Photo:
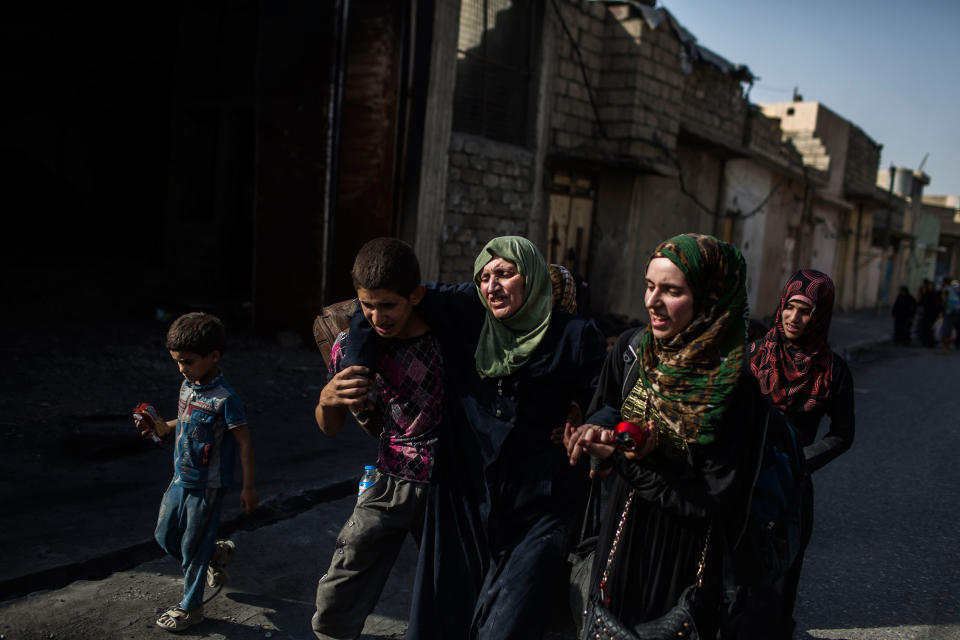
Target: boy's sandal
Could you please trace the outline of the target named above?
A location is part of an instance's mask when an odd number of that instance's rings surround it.
[[[157,619],[156,625],[168,631],[181,631],[198,623],[203,620],[202,610],[199,609],[189,612],[178,606],[168,610]]]

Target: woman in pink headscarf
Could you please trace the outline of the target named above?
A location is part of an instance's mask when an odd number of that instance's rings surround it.
[[[803,450],[806,479],[800,551],[796,561],[773,589],[782,606],[774,638],[791,638],[794,625],[793,612],[804,553],[813,528],[813,485],[808,476],[844,452],[851,446],[854,435],[854,401],[852,376],[844,359],[829,349],[828,338],[834,300],[834,285],[829,276],[816,270],[803,269],[789,279],[782,292],[773,328],[762,338],[749,346],[750,369],[760,384],[761,391],[793,424]],[[818,438],[819,425],[824,415],[831,417],[828,429],[823,438]]]

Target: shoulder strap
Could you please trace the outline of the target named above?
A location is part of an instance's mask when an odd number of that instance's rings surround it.
[[[637,329],[631,337],[622,356],[624,363],[624,368],[622,392],[621,397],[625,399],[633,388],[639,376],[639,372],[638,368],[639,358],[638,352],[640,343],[645,329],[641,327]]]

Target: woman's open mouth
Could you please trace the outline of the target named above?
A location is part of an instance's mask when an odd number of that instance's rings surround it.
[[[650,313],[650,321],[651,325],[657,327],[661,327],[667,324],[668,318]]]

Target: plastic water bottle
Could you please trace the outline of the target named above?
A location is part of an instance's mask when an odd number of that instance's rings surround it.
[[[376,465],[366,465],[364,468],[364,472],[359,482],[358,492],[358,496],[373,485],[376,480]]]

